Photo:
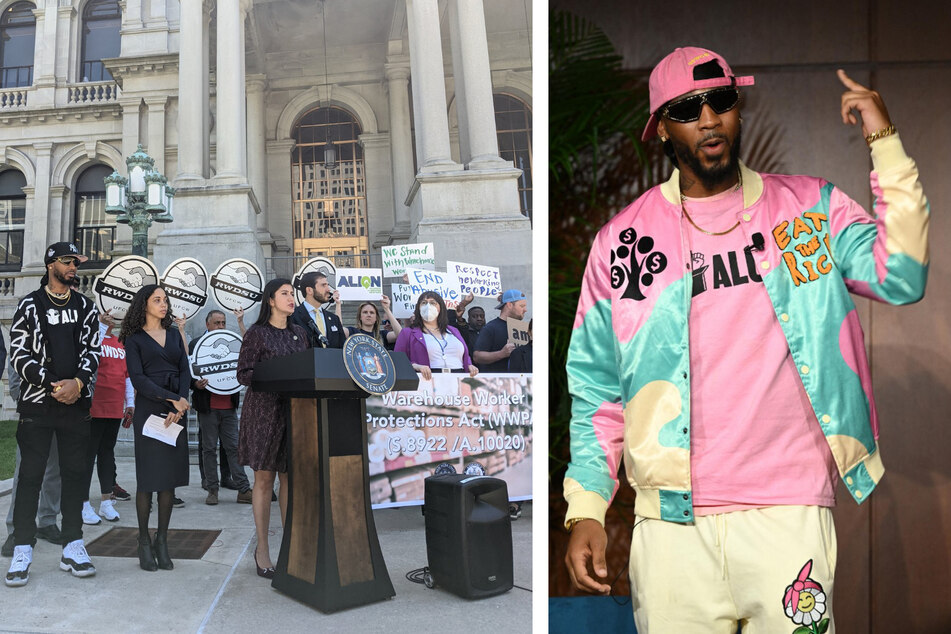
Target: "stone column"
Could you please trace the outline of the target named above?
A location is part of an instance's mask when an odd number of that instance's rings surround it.
[[[208,92],[206,52],[207,42],[206,17],[201,0],[182,0],[181,5],[179,67],[178,120],[178,167],[177,180],[201,180],[204,176],[208,142],[207,130],[203,126],[206,117]]]
[[[32,217],[27,223],[34,229],[33,237],[38,239],[42,243],[39,247],[39,266],[43,265],[42,251],[48,245],[61,239],[60,235],[61,227],[59,223],[60,218],[50,218],[51,155],[54,143],[50,142],[34,143],[36,157],[34,198],[34,205]]]
[[[245,183],[247,174],[247,160],[244,47],[245,32],[244,25],[249,4],[248,0],[228,0],[218,3],[217,23],[216,116],[217,136],[216,157],[217,161],[216,180]]]
[[[165,148],[166,144],[165,131],[165,119],[168,96],[158,96],[146,97],[145,102],[148,108],[148,123],[147,150],[149,154],[155,161],[155,169],[165,175]]]
[[[74,73],[80,72],[74,67],[79,65],[76,59],[78,52],[73,50],[70,43],[70,28],[73,20],[77,13],[75,8],[71,6],[60,6],[57,11],[57,34],[58,38],[57,45],[57,53],[55,63],[55,76],[57,82],[65,84]]]
[[[120,99],[120,103],[122,110],[122,146],[121,148],[123,160],[135,152],[140,141],[139,134],[139,110],[141,103],[141,98],[136,97],[129,99]]]
[[[57,15],[55,3],[51,6],[32,10],[36,21],[35,29],[33,90],[29,98],[31,107],[53,107],[55,100],[55,74]]]
[[[265,126],[265,92],[267,85],[266,77],[262,75],[254,75],[247,78],[247,142],[248,164],[248,179],[259,206],[260,210],[257,217],[257,227],[259,231],[267,231],[266,211],[267,205],[267,173],[265,139],[266,135]]]
[[[431,172],[452,171],[462,168],[451,159],[449,136],[445,82],[437,0],[406,0],[416,134],[419,172]]]
[[[276,178],[268,189],[268,200],[265,206],[270,210],[276,210],[273,214],[269,213],[266,219],[268,223],[267,230],[275,237],[284,236],[293,244],[292,205],[293,196],[291,175],[292,153],[296,143],[293,139],[266,140],[266,156],[268,173],[281,175],[286,174],[287,178]]]
[[[483,0],[449,0],[449,18],[455,92],[459,127],[460,159],[471,169],[503,167],[506,163],[499,155],[485,22]]]
[[[387,80],[390,138],[390,145],[393,187],[394,228],[408,229],[410,224],[409,207],[406,206],[405,201],[414,183],[415,175],[412,157],[412,133],[410,119],[408,86],[409,68],[404,64],[385,64],[385,75]]]

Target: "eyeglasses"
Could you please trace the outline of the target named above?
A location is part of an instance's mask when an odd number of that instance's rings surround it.
[[[664,107],[661,113],[663,117],[679,123],[686,123],[695,121],[699,119],[704,104],[709,104],[716,114],[722,114],[732,109],[737,105],[739,97],[739,91],[732,87],[724,87],[693,95],[675,102],[671,103]]]
[[[71,264],[73,264],[78,267],[79,261],[77,258],[68,256],[62,256],[54,259],[61,264],[68,266]]]

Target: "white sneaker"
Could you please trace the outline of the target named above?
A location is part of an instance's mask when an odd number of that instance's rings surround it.
[[[13,559],[5,579],[6,585],[13,587],[22,586],[27,584],[29,577],[29,568],[32,562],[32,547],[28,545],[17,545],[14,549]]]
[[[89,502],[87,501],[83,504],[82,515],[83,523],[89,525],[96,525],[101,522],[101,518],[96,513]]]
[[[114,508],[114,503],[112,499],[102,500],[98,513],[101,517],[111,522],[119,521],[120,516]]]
[[[66,571],[70,571],[73,576],[84,577],[95,575],[96,570],[91,561],[86,550],[82,538],[68,543],[63,549],[63,553],[60,564],[60,569]]]

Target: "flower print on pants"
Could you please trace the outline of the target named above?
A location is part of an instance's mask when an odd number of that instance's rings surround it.
[[[795,623],[801,626],[794,629],[793,634],[823,634],[829,629],[829,618],[821,619],[822,614],[826,612],[826,604],[827,598],[820,584],[809,578],[813,562],[810,558],[801,569],[795,581],[786,588],[783,601],[786,615]]]

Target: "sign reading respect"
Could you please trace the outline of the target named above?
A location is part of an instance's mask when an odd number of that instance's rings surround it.
[[[469,294],[481,297],[497,298],[502,292],[499,268],[495,267],[451,261],[447,261],[447,271],[456,275],[460,285],[460,292],[464,298]]]

